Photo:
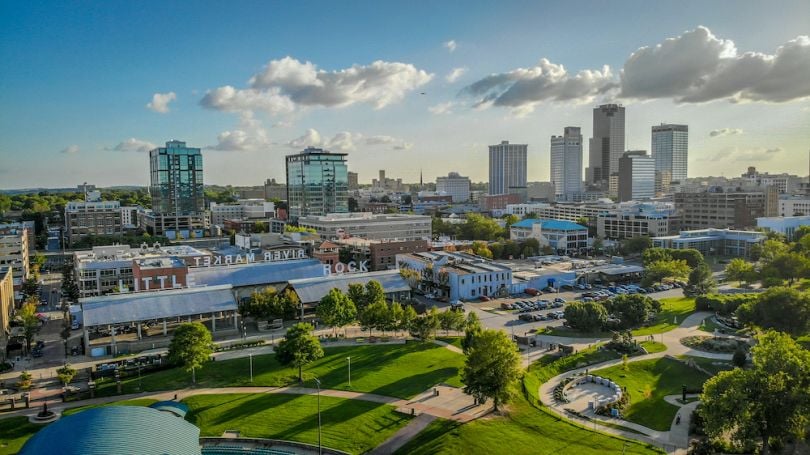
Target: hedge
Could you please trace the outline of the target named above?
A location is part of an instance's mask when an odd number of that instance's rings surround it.
[[[739,306],[745,303],[755,301],[759,298],[759,294],[753,293],[744,293],[740,294],[709,294],[696,297],[696,309],[701,311],[710,310],[714,311],[722,315],[729,315],[735,312]]]

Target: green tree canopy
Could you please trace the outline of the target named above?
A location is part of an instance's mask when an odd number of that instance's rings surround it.
[[[411,336],[422,341],[428,341],[434,338],[437,331],[440,325],[437,308],[433,306],[431,309],[416,318],[413,322],[410,329]]]
[[[787,252],[776,255],[764,268],[762,273],[766,276],[771,276],[786,280],[791,286],[795,280],[799,278],[807,277],[810,272],[810,261],[804,255],[794,252]]]
[[[182,323],[175,329],[174,334],[169,346],[168,354],[170,362],[180,365],[187,371],[192,371],[192,382],[196,384],[195,370],[201,367],[204,363],[208,361],[213,351],[213,343],[211,334],[205,326],[201,322]]]
[[[462,348],[465,354],[468,352],[475,339],[483,330],[480,320],[475,312],[470,312],[467,316],[465,322],[465,335],[462,341]]]
[[[460,331],[464,329],[465,325],[465,320],[464,313],[458,311],[447,310],[440,313],[438,315],[440,327],[447,335],[449,331]]]
[[[479,402],[484,403],[489,399],[493,400],[496,412],[500,405],[508,402],[521,375],[520,357],[516,346],[503,331],[495,330],[484,330],[474,338],[473,344],[468,350],[461,381],[465,384],[464,392],[475,397]]]
[[[732,281],[747,282],[754,281],[756,278],[756,273],[753,264],[741,258],[733,258],[725,268],[725,274],[727,279]]]
[[[791,288],[776,287],[770,289],[759,295],[759,298],[745,303],[738,308],[736,313],[742,322],[749,323],[767,329],[773,329],[797,336],[807,334],[810,330],[810,296]]]
[[[23,334],[26,344],[27,351],[30,353],[33,340],[35,336],[39,331],[41,327],[41,323],[37,315],[37,304],[38,300],[36,296],[29,296],[18,312],[18,316],[21,321],[23,329]]]
[[[781,447],[787,438],[803,439],[810,422],[810,352],[799,346],[790,336],[777,332],[769,332],[757,337],[758,344],[751,349],[753,367],[745,370],[739,368],[721,373],[705,382],[702,398],[701,414],[705,423],[704,430],[711,439],[730,440],[736,450],[751,451],[758,440],[762,453],[768,453],[771,446]]]
[[[303,367],[317,359],[323,357],[324,353],[322,348],[318,339],[313,333],[313,326],[307,323],[297,323],[288,329],[285,336],[279,343],[276,349],[276,358],[283,365],[291,365],[298,368],[298,376],[299,382],[303,382],[302,371]]]
[[[606,306],[607,310],[622,320],[622,327],[627,329],[639,326],[652,314],[660,310],[660,302],[650,297],[640,294],[624,294],[617,296],[609,301]]]
[[[645,274],[641,285],[648,286],[666,279],[686,279],[690,273],[690,269],[685,260],[660,260],[651,263],[645,267]]]
[[[321,299],[316,309],[317,316],[327,325],[332,327],[336,330],[350,324],[356,320],[357,316],[357,311],[353,302],[339,289],[333,287],[328,294]]]
[[[700,263],[690,272],[688,280],[688,286],[684,292],[691,296],[703,295],[716,291],[716,282],[713,277],[711,270],[706,263]]]
[[[566,306],[564,312],[567,323],[573,329],[584,332],[591,332],[600,330],[603,326],[607,319],[608,315],[606,308],[600,302],[572,302]]]

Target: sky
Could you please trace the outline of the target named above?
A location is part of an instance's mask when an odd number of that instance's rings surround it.
[[[528,180],[549,180],[549,136],[562,134],[564,126],[581,126],[585,142],[592,132],[592,108],[603,103],[622,103],[626,108],[626,149],[650,150],[650,127],[663,122],[689,124],[689,176],[742,174],[749,165],[765,171],[808,175],[810,152],[810,1],[762,1],[442,1],[273,2],[269,1],[39,1],[1,1],[0,15],[0,188],[64,187],[86,182],[102,185],[148,185],[148,150],[174,138],[203,149],[206,184],[258,185],[268,178],[284,181],[284,156],[310,145],[348,154],[349,168],[367,183],[383,168],[390,177],[416,182],[421,172],[427,182],[454,170],[476,181],[487,181],[487,145],[506,141],[529,144]]]

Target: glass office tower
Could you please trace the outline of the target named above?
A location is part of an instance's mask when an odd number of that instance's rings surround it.
[[[320,216],[332,213],[348,213],[348,175],[346,153],[334,153],[318,148],[308,147],[303,152],[286,156],[287,190],[287,195],[290,219],[295,220],[304,216]]]
[[[160,147],[150,151],[150,193],[152,200],[152,209],[155,214],[166,215],[182,215],[197,214],[204,211],[203,163],[200,149],[187,147],[185,142],[173,140],[166,143],[166,147]]]
[[[668,192],[670,182],[684,182],[687,177],[688,143],[688,125],[663,124],[652,127],[651,150],[655,160],[656,180],[656,192]]]

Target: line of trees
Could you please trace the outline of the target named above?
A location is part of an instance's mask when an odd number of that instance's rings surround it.
[[[691,249],[646,248],[642,254],[642,260],[645,270],[642,286],[649,286],[656,283],[668,280],[687,280],[687,286],[684,290],[686,295],[702,295],[712,292],[716,287],[716,283],[713,278],[712,273],[703,256],[697,249]]]
[[[648,296],[637,294],[631,295],[619,295],[609,300],[585,302],[573,302],[566,306],[564,312],[567,323],[572,329],[582,332],[592,332],[604,330],[626,330],[638,327],[662,309],[660,302]]]

